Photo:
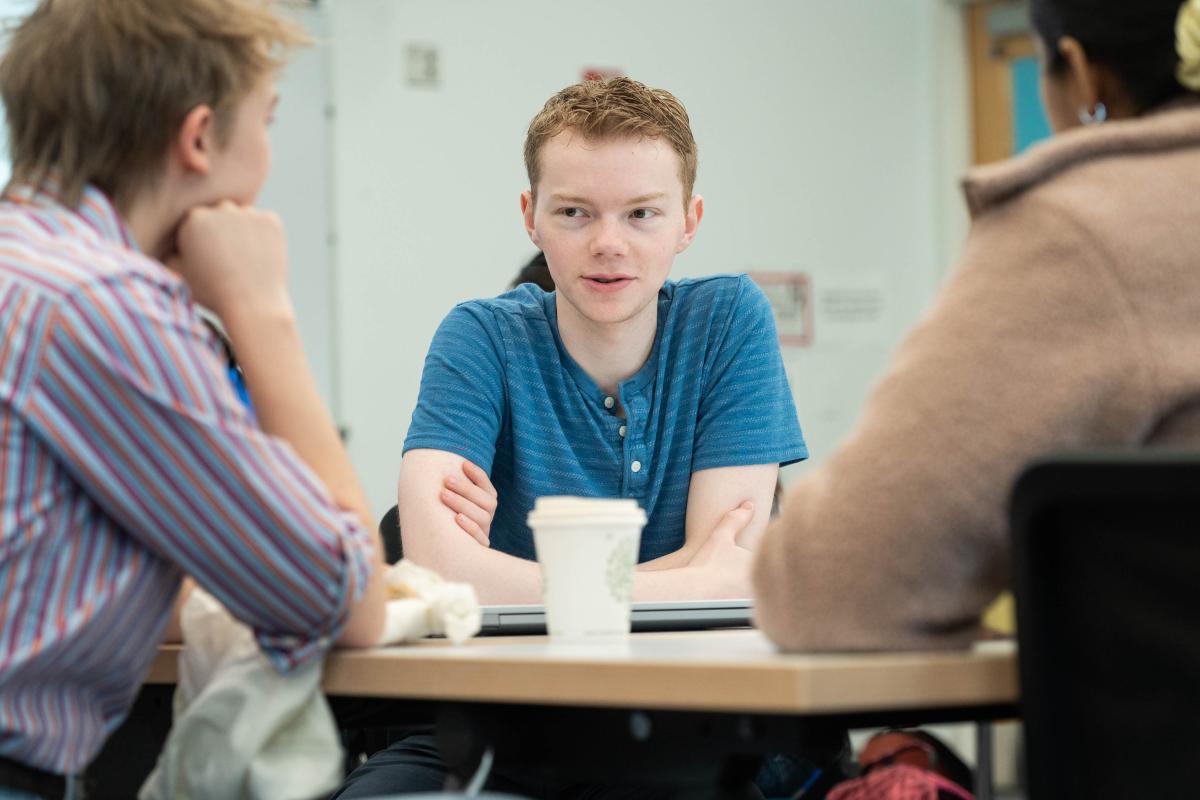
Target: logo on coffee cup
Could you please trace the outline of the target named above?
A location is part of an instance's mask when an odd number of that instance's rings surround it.
[[[636,538],[622,538],[610,552],[607,567],[607,584],[614,601],[621,603],[629,603],[632,597],[633,585],[633,571],[630,567],[636,558],[635,546]]]

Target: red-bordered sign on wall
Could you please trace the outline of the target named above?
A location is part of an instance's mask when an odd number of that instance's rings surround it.
[[[775,318],[781,346],[798,347],[810,347],[815,339],[812,284],[811,276],[804,272],[781,272],[755,271],[748,274],[762,290],[770,302]]]

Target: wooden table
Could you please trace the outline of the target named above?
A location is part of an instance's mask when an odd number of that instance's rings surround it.
[[[555,646],[545,637],[481,637],[458,647],[436,639],[402,646],[330,653],[325,664],[324,689],[333,698],[371,698],[404,703],[404,711],[431,709],[444,759],[456,775],[470,775],[485,749],[493,749],[498,764],[536,770],[555,780],[629,780],[674,788],[731,786],[731,775],[743,781],[753,774],[762,753],[806,752],[840,739],[846,728],[1014,718],[1018,697],[1016,650],[1013,641],[986,643],[968,651],[927,653],[781,654],[755,629],[633,635],[626,645]],[[146,683],[175,683],[179,646],[163,646]]]
[[[780,654],[757,630],[635,634],[626,646],[553,646],[546,637],[481,637],[458,647],[441,640],[427,640],[404,646],[332,653],[327,659],[324,686],[328,695],[535,705],[761,713],[785,715],[847,715],[926,711],[935,716],[944,709],[981,710],[1016,704],[1018,693],[1015,645],[1008,641],[991,643],[963,652],[802,655]],[[149,674],[147,683],[175,683],[178,646],[163,646]]]

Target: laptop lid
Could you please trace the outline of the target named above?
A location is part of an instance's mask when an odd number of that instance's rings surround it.
[[[728,600],[656,602],[633,603],[631,609],[632,631],[637,632],[697,630],[752,626],[753,601],[749,599]],[[482,626],[479,635],[542,635],[546,633],[545,615],[543,605],[494,605],[482,607]]]

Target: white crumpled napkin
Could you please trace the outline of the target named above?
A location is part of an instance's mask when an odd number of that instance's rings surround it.
[[[481,610],[473,588],[469,584],[448,582],[432,571],[418,566],[405,559],[388,569],[385,578],[389,594],[394,598],[387,603],[386,620],[380,644],[385,645],[415,640],[431,635],[443,635],[456,645],[477,634],[481,626]]]

